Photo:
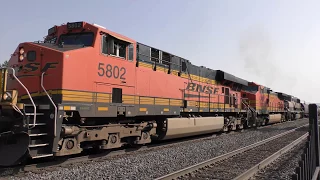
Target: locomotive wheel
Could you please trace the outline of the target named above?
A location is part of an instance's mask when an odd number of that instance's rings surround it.
[[[21,163],[28,154],[29,139],[29,135],[27,133],[21,132],[23,133],[13,134],[0,134],[0,166],[12,166]]]

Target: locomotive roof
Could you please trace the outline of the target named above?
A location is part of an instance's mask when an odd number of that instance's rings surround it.
[[[99,30],[109,34],[112,36],[113,36],[120,40],[126,41],[132,43],[136,42],[136,41],[128,37],[123,35],[110,30],[105,27],[98,24],[93,23],[91,24],[97,28],[99,28]]]
[[[217,71],[215,79],[219,81],[225,80],[240,84],[241,85],[248,86],[248,84],[249,82],[241,78],[239,78],[229,73],[225,72],[221,70],[215,70]]]
[[[164,54],[171,57],[171,61],[172,65],[171,68],[172,68],[179,71],[182,63],[185,63],[186,67],[186,73],[187,73],[206,78],[215,80],[219,82],[221,82],[226,81],[235,83],[241,85],[248,86],[248,81],[245,80],[237,77],[229,73],[225,72],[221,70],[215,70],[202,66],[194,65],[191,61],[176,55],[174,55],[165,51],[152,47],[139,42],[137,42],[138,56],[139,61],[145,62],[148,63],[153,63],[155,62],[151,61],[150,55],[153,59],[157,59],[161,56],[158,56],[158,52],[163,55]],[[152,56],[155,55],[157,56]]]
[[[283,96],[287,97],[291,97],[293,96],[280,92],[275,92]]]

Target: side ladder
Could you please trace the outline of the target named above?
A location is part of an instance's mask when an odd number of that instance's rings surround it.
[[[251,125],[251,126],[255,124],[256,126],[257,120],[257,114],[255,109],[250,106],[247,102],[242,99],[241,101],[244,106],[245,106],[247,111],[248,111],[247,114],[247,120],[249,121],[249,125]]]
[[[2,87],[4,92],[6,91],[7,75],[8,70],[12,70],[12,77],[24,88],[27,93],[30,100],[31,104],[24,104],[23,112],[18,108],[16,104],[11,103],[12,108],[22,115],[23,115],[27,122],[28,129],[28,133],[30,138],[29,149],[29,153],[32,158],[39,158],[53,156],[52,151],[52,145],[53,139],[56,135],[56,128],[57,108],[52,99],[47,92],[43,85],[43,79],[44,73],[42,73],[41,80],[41,86],[44,91],[55,109],[54,115],[55,116],[51,118],[54,119],[54,122],[51,122],[51,126],[48,126],[48,122],[47,122],[50,118],[50,105],[36,105],[27,87],[21,82],[17,76],[14,68],[9,67],[4,70],[5,77],[3,79],[4,81]],[[47,134],[53,129],[54,132],[51,134]]]
[[[29,130],[29,135],[31,140],[29,146],[30,154],[33,159],[53,156],[52,149],[53,143],[52,145],[53,140],[56,136],[56,132],[57,112],[57,107],[52,99],[46,90],[43,83],[44,79],[44,76],[45,72],[43,72],[41,76],[41,84],[42,90],[43,90],[50,101],[51,104],[54,108],[54,117],[51,116],[50,105],[38,105],[37,108],[39,113],[35,114],[31,113],[28,113],[29,117],[36,116],[38,117],[38,123],[35,124],[35,128]],[[48,132],[52,132],[53,129],[53,134],[48,134]],[[48,122],[48,120],[53,120],[53,122]],[[26,107],[24,111],[27,111]]]
[[[28,124],[30,125],[34,125],[34,128],[29,129],[28,132],[30,138],[29,149],[29,153],[32,159],[47,157],[53,156],[52,151],[52,147],[50,143],[52,142],[52,135],[49,134],[50,126],[47,121],[48,119],[48,114],[50,109],[50,105],[36,105],[37,113],[33,113],[31,104],[25,104],[24,111],[27,118],[27,122],[29,122],[29,118],[30,119],[37,117],[37,123],[35,124]]]

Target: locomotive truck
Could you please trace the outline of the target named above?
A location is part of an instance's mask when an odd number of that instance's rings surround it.
[[[242,79],[223,71],[195,65],[186,59],[156,48],[151,47],[119,34],[108,30],[100,25],[83,22],[70,22],[49,29],[44,41],[28,42],[20,43],[11,56],[8,67],[1,70],[0,166],[9,166],[23,162],[27,159],[64,156],[80,153],[87,149],[113,149],[129,145],[143,145],[151,142],[215,132],[223,132],[275,123],[300,118],[303,110],[298,99],[280,92],[273,92],[270,88]]]

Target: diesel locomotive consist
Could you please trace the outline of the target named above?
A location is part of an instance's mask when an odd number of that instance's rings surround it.
[[[71,155],[80,153],[87,149],[112,149],[135,144],[147,144],[152,142],[209,133],[229,131],[297,119],[307,115],[307,105],[301,102],[298,98],[279,92],[275,92],[267,87],[241,79],[221,70],[214,70],[201,66],[197,66],[186,59],[143,44],[119,34],[112,32],[101,26],[84,22],[74,22],[51,27],[43,42],[26,42],[19,44],[9,60],[9,66],[1,70],[0,166],[10,166],[30,159]]]

